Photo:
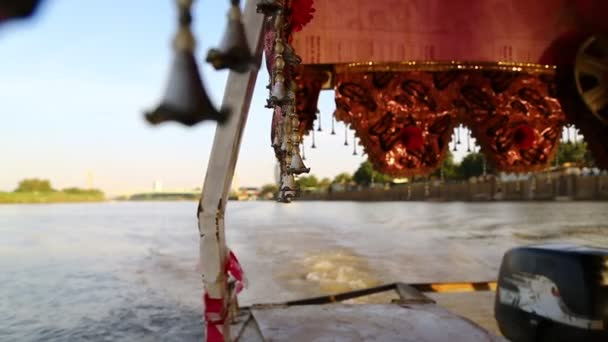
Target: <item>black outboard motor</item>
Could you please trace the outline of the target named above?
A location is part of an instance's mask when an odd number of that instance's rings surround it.
[[[507,252],[503,258],[498,280],[495,302],[495,316],[500,330],[505,337],[515,342],[549,341],[553,342],[580,341],[608,341],[608,249],[602,249],[565,245],[544,245],[515,248]]]

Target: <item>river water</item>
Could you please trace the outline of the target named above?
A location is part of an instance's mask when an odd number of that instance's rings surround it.
[[[287,205],[270,202],[230,202],[226,219],[228,243],[242,263],[250,284],[241,296],[241,304],[273,302],[353,289],[396,281],[412,282],[435,281],[477,281],[495,279],[502,255],[509,247],[542,242],[570,242],[608,248],[608,204],[603,202],[491,203],[428,203],[406,202],[369,203],[337,202],[298,202]],[[113,202],[97,204],[15,205],[0,206],[0,341],[199,341],[203,335],[200,282],[196,272],[198,245],[195,215],[197,204],[193,202]]]

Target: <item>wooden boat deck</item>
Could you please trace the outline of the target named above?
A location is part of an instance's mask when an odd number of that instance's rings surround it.
[[[233,332],[235,341],[249,342],[274,341],[333,341],[337,342],[376,341],[409,341],[416,342],[465,341],[469,342],[482,341],[507,341],[485,330],[473,322],[458,316],[434,303],[357,304],[337,304],[290,306],[280,305],[254,306],[242,312]]]

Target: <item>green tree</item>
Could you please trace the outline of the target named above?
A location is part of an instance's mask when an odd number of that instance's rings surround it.
[[[567,163],[571,163],[576,164],[582,166],[589,166],[593,165],[593,161],[590,153],[587,148],[587,144],[583,141],[575,144],[571,142],[564,143],[560,144],[557,154],[557,159],[560,164]]]
[[[349,174],[344,172],[339,174],[333,179],[332,184],[342,184],[346,185],[346,184],[351,182],[352,180],[352,176]]]
[[[465,180],[471,177],[475,177],[479,176],[483,174],[484,162],[484,156],[480,153],[471,153],[465,156],[460,164],[458,168],[458,172]]]
[[[263,185],[260,192],[259,197],[263,198],[267,198],[270,199],[276,197],[276,195],[278,191],[278,186],[275,184],[267,184]]]
[[[103,191],[96,189],[83,189],[75,187],[70,187],[72,188],[66,188],[61,191],[68,194],[76,194],[99,195],[103,195]]]
[[[370,161],[365,161],[358,168],[353,175],[353,180],[359,185],[365,186],[369,186],[372,182],[380,184],[390,182],[392,181],[392,177],[378,172],[374,170],[372,165]]]
[[[44,180],[35,178],[33,179],[25,179],[19,182],[18,186],[15,192],[51,192],[56,191],[52,188],[49,180]]]
[[[325,190],[330,186],[332,182],[331,181],[329,178],[324,178],[319,181],[318,186],[320,189]]]
[[[307,188],[311,188],[318,187],[318,180],[315,175],[311,175],[307,176],[303,176],[297,178],[296,183],[301,189]]]
[[[440,168],[433,172],[432,176],[439,178],[441,176],[441,172],[443,169],[444,179],[449,180],[459,179],[462,177],[459,171],[459,164],[454,162],[454,158],[452,152],[448,150],[442,163]]]

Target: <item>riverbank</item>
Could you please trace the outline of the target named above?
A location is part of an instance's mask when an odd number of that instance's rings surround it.
[[[197,201],[200,197],[200,193],[146,193],[136,194],[128,196],[121,196],[113,199],[119,201]]]
[[[300,200],[345,201],[554,201],[571,200],[594,201],[608,201],[608,175],[590,176],[563,175],[558,176],[536,175],[523,179],[504,182],[492,176],[477,178],[469,181],[451,182],[434,181],[430,182],[419,182],[397,186],[389,189],[358,189],[343,191],[302,193]]]
[[[59,191],[55,191],[53,192],[0,192],[0,204],[36,204],[59,203],[99,202],[105,201],[106,199],[103,193],[94,192],[88,193],[70,193]]]

